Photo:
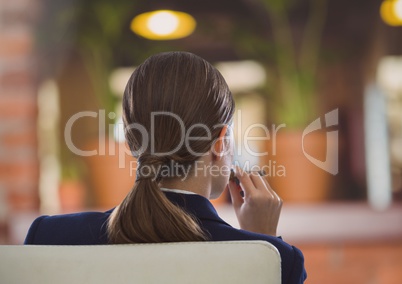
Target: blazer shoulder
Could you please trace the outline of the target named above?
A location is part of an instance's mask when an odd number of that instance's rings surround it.
[[[36,219],[32,224],[29,230],[24,244],[58,245],[80,245],[103,244],[108,243],[106,231],[107,221],[110,215],[110,211],[105,212],[86,212],[49,216],[42,216]]]
[[[307,273],[304,266],[304,257],[302,253],[297,247],[293,246],[292,247],[294,256],[293,257],[293,264],[291,269],[290,276],[288,282],[288,283],[303,284],[307,277]]]
[[[38,228],[43,219],[47,218],[48,216],[49,215],[44,215],[35,219],[33,223],[31,225],[29,229],[26,237],[24,243],[25,245],[34,244],[35,242],[35,236]]]

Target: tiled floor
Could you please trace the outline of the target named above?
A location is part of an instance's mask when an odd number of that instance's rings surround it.
[[[307,284],[402,284],[402,239],[400,242],[380,243],[352,244],[324,244],[297,245],[303,251],[305,258],[305,264],[308,274],[308,279]]]

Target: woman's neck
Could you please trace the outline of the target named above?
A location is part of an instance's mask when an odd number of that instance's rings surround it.
[[[208,181],[208,177],[204,177],[202,174],[197,176],[193,175],[185,178],[174,178],[162,180],[159,185],[164,188],[171,189],[177,189],[192,192],[205,197],[209,199],[211,191],[210,181]]]
[[[212,178],[208,171],[201,167],[206,165],[206,169],[212,165],[212,154],[208,154],[210,155],[205,155],[199,158],[192,169],[185,177],[181,177],[164,179],[159,183],[160,187],[190,191],[210,199],[212,187]]]

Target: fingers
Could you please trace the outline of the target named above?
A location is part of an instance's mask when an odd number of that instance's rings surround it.
[[[267,191],[271,197],[279,201],[277,202],[281,204],[282,204],[282,200],[272,187],[270,185],[264,174],[262,174],[259,172],[251,172],[249,176],[254,185],[256,189],[263,189]]]
[[[271,194],[279,201],[279,202],[281,206],[283,202],[282,200],[278,194],[276,192],[270,185],[267,179],[268,178],[262,177],[263,182],[265,183],[266,187]]]
[[[229,181],[228,185],[229,191],[231,197],[232,203],[235,208],[235,209],[240,208],[244,201],[243,198],[240,193],[241,192],[241,188],[233,181]]]
[[[229,189],[232,195],[232,199],[239,204],[243,204],[244,200],[241,195],[241,188],[244,192],[244,197],[252,196],[255,190],[266,190],[269,195],[273,198],[279,201],[279,203],[282,203],[282,199],[278,195],[272,188],[265,177],[261,173],[257,172],[253,172],[249,173],[243,171],[240,167],[236,166],[236,170],[235,174],[239,181],[240,185],[239,187],[235,182],[231,181],[229,183]]]
[[[236,166],[236,176],[239,180],[242,189],[243,189],[245,197],[250,194],[251,194],[255,187],[253,183],[248,174],[241,170],[240,167]]]
[[[282,205],[282,201],[271,187],[266,179],[259,173],[255,172],[249,173],[245,172],[238,167],[236,167],[235,177],[239,180],[235,181],[234,175],[230,178],[228,186],[234,208],[241,228],[246,230],[275,236]],[[244,198],[240,195],[242,188],[244,192]]]
[[[263,179],[260,174],[256,172],[253,172],[249,175],[254,185],[257,189],[266,189],[267,187],[263,180]]]

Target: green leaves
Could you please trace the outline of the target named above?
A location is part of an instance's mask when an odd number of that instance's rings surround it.
[[[262,0],[262,1],[266,8],[273,12],[274,13],[280,13],[288,10],[289,6],[290,8],[294,2],[293,0]]]
[[[302,37],[300,42],[296,42],[292,24],[290,17],[292,10],[297,2],[293,0],[261,0],[271,23],[272,33],[272,40],[266,38],[264,42],[253,39],[256,45],[270,47],[270,58],[266,53],[262,52],[263,48],[248,49],[249,52],[255,52],[260,61],[265,65],[267,70],[275,70],[268,73],[275,75],[275,79],[266,83],[275,85],[265,88],[269,93],[270,105],[276,121],[282,123],[286,123],[289,128],[298,128],[306,126],[315,115],[318,96],[316,92],[317,82],[316,74],[320,57],[322,32],[325,22],[327,6],[327,0],[311,0],[309,6],[309,14],[305,25],[301,32]]]

